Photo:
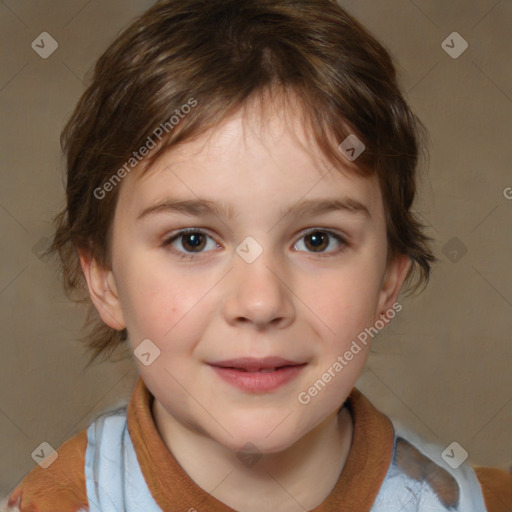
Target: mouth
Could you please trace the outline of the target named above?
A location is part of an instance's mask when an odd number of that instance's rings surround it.
[[[223,368],[228,368],[241,371],[252,372],[270,372],[287,367],[301,366],[307,363],[293,361],[278,357],[271,356],[273,357],[257,358],[241,358],[208,363],[213,366]]]
[[[265,358],[242,358],[208,363],[223,380],[236,387],[244,391],[254,393],[264,393],[273,391],[289,382],[299,375],[302,369],[306,366],[306,362],[291,361],[280,357],[269,357]]]

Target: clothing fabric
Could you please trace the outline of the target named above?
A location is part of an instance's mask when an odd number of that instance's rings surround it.
[[[184,471],[163,442],[152,417],[153,397],[139,376],[127,406],[102,414],[83,431],[57,449],[58,457],[47,469],[37,466],[20,482],[0,509],[21,512],[203,512],[235,512],[199,487]],[[498,468],[474,468],[465,463],[454,469],[442,459],[443,448],[427,442],[378,411],[359,390],[354,387],[344,405],[350,409],[354,426],[351,448],[344,468],[332,492],[313,512],[499,512],[510,512],[512,508],[512,475]]]

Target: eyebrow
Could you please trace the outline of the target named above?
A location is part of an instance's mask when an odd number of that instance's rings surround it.
[[[234,209],[229,205],[224,202],[217,202],[205,199],[183,200],[179,200],[167,199],[146,208],[137,216],[137,222],[147,217],[155,215],[159,213],[180,213],[192,216],[203,216],[212,215],[232,219],[235,215]],[[303,201],[296,204],[281,208],[279,213],[281,217],[292,214],[298,217],[308,215],[318,215],[335,211],[342,211],[356,215],[361,215],[371,220],[371,215],[367,207],[361,202],[351,198],[346,197],[341,199],[320,199]]]
[[[340,199],[327,199],[309,200],[301,202],[293,206],[286,207],[280,210],[280,215],[285,216],[292,213],[297,216],[312,215],[318,215],[331,212],[332,211],[344,211],[348,213],[365,216],[371,219],[371,215],[368,208],[364,204],[357,200],[347,197]]]

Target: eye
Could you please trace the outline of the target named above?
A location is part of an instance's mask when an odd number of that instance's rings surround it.
[[[220,246],[208,235],[202,230],[195,228],[188,228],[190,229],[181,230],[170,238],[163,242],[163,246],[167,247],[171,246],[173,251],[177,252],[180,257],[190,259],[194,258],[194,254],[202,253],[204,248],[208,246],[208,238],[210,242],[210,250]]]
[[[320,254],[320,256],[328,256],[341,251],[346,247],[347,243],[342,237],[333,232],[319,229],[314,229],[305,234],[294,246],[295,247],[300,244],[302,240],[306,240],[304,244],[309,252],[318,253],[328,253],[326,254]],[[325,250],[333,245],[332,240],[335,240],[334,245],[338,247],[333,250],[327,251]]]
[[[193,259],[197,255],[208,251],[208,244],[210,250],[220,247],[207,233],[200,229],[196,228],[188,228],[178,232],[162,243],[163,247],[171,247],[173,252],[177,253],[180,258],[185,259]],[[315,228],[304,235],[293,247],[301,251],[297,246],[301,244],[305,245],[307,252],[315,253],[322,257],[331,256],[344,250],[347,244],[343,237],[330,231]],[[305,243],[301,242],[305,239]],[[332,249],[327,251],[328,248]]]

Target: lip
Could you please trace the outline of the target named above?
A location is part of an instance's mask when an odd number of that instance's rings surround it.
[[[258,358],[246,357],[220,361],[217,362],[207,363],[216,367],[240,369],[249,371],[250,372],[255,372],[264,369],[278,368],[285,366],[296,366],[306,364],[302,362],[298,362],[286,359],[276,356],[268,356],[270,357]]]
[[[265,358],[240,358],[210,363],[209,364],[212,368],[223,380],[236,387],[244,391],[255,393],[264,393],[273,391],[289,382],[298,376],[303,368],[307,363],[302,363],[278,357],[267,357]]]

